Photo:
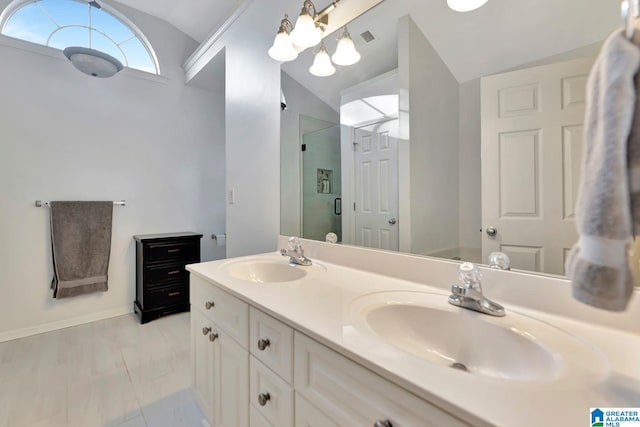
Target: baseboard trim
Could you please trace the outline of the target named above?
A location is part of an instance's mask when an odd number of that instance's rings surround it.
[[[128,314],[133,312],[132,305],[125,306],[87,315],[75,317],[54,322],[3,332],[0,332],[0,342],[4,342],[35,335],[52,331],[80,325],[123,315]]]

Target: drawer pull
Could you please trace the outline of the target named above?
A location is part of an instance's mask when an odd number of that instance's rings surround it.
[[[270,399],[271,398],[269,393],[260,393],[258,397],[258,402],[260,406],[265,406]]]
[[[170,249],[166,252],[170,253],[173,253],[180,252],[180,249],[178,248],[176,249]]]
[[[391,421],[387,420],[378,420],[374,423],[374,427],[393,427]]]
[[[257,344],[258,348],[260,351],[264,351],[266,348],[270,346],[270,342],[269,339],[260,339]]]
[[[212,343],[213,342],[217,339],[218,339],[219,335],[217,333],[213,333],[213,332],[209,335],[209,339]]]
[[[180,270],[176,270],[168,272],[168,275],[173,275],[178,274],[182,271]]]
[[[181,292],[171,292],[167,294],[167,295],[171,297],[176,296],[181,294]]]
[[[207,301],[205,304],[205,308],[208,310],[212,309],[215,305],[216,304],[212,301]]]
[[[212,329],[211,327],[204,327],[202,330],[203,335],[206,335],[210,333]]]

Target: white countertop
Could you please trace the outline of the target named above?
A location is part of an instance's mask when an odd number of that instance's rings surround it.
[[[587,369],[579,379],[565,377],[544,381],[519,381],[480,376],[437,365],[406,353],[354,327],[353,303],[357,298],[377,292],[394,291],[427,292],[440,294],[445,302],[449,294],[441,284],[418,283],[356,269],[317,259],[312,267],[303,267],[308,274],[302,280],[280,283],[256,283],[232,278],[223,266],[245,260],[267,260],[287,264],[288,259],[277,253],[194,264],[187,267],[190,272],[216,284],[223,289],[428,401],[473,425],[524,426],[554,425],[561,426],[584,426],[590,419],[590,407],[640,407],[640,336],[630,332],[551,314],[521,306],[505,304],[508,321],[510,312],[524,314],[555,326],[594,347],[601,363]],[[446,328],[446,325],[423,325],[427,327]]]

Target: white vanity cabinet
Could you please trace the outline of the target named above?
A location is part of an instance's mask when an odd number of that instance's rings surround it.
[[[354,426],[377,427],[455,427],[467,425],[431,404],[421,399],[321,344],[302,334],[295,332],[295,368],[294,373],[296,393],[305,398],[306,402],[297,402],[296,409],[302,408],[307,415],[296,416],[296,420],[301,419],[301,424],[296,423],[296,427],[303,426],[321,427],[337,425],[345,427]],[[326,419],[315,421],[309,402],[320,412],[324,413]]]
[[[249,354],[247,349],[248,331],[248,305],[218,289],[193,275],[191,281],[191,335],[192,387],[196,400],[206,417],[211,427],[249,427],[248,401],[249,395]]]
[[[260,427],[265,419],[270,427],[294,427],[293,358],[293,346],[294,332],[292,328],[251,306],[250,311],[250,335],[249,346],[251,355],[250,360],[250,381],[251,427]],[[254,412],[259,415],[254,423]]]
[[[212,427],[396,427],[461,426],[466,424],[365,368],[292,328],[284,323],[230,295],[213,284],[192,275],[192,332],[193,389],[197,400]]]

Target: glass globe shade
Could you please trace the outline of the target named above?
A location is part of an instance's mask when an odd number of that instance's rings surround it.
[[[292,43],[300,47],[306,48],[315,46],[321,41],[322,33],[320,29],[316,26],[312,17],[305,11],[298,17],[294,28],[290,35]]]
[[[273,46],[268,50],[268,53],[271,58],[275,60],[285,62],[295,60],[298,56],[298,52],[294,47],[289,36],[286,31],[281,31],[276,35]]]
[[[336,50],[334,54],[331,58],[334,63],[341,66],[347,66],[352,65],[356,63],[361,59],[361,55],[357,51],[354,44],[353,40],[349,36],[345,36],[339,40]]]
[[[322,48],[316,55],[313,64],[308,71],[313,75],[320,77],[324,77],[329,76],[334,74],[336,70],[331,61],[326,49]]]

